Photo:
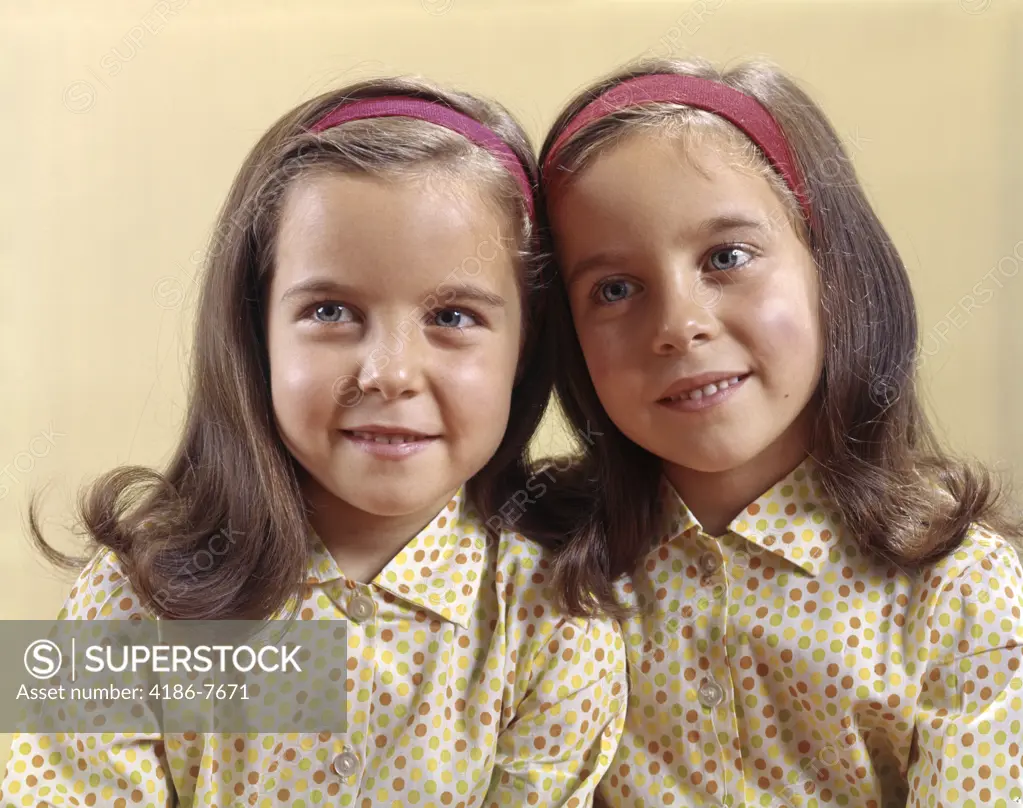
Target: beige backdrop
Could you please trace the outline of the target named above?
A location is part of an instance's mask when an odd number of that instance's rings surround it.
[[[322,89],[380,72],[415,72],[495,96],[520,116],[537,142],[567,96],[594,77],[643,52],[704,55],[720,62],[765,55],[795,74],[829,112],[913,275],[924,327],[924,376],[930,405],[953,446],[989,461],[1012,465],[1023,459],[1023,385],[1015,358],[1023,345],[1023,153],[1018,141],[1023,122],[1023,4],[1018,0],[752,2],[748,0],[655,1],[546,0],[279,0],[0,0],[0,153],[4,160],[0,218],[0,379],[5,387],[0,416],[0,531],[6,552],[0,571],[0,619],[54,617],[70,581],[50,571],[26,546],[24,522],[26,492],[51,483],[48,515],[54,535],[61,537],[78,483],[119,463],[160,464],[166,457],[182,415],[184,367],[197,262],[215,213],[244,154],[278,114]],[[538,440],[542,449],[563,445],[553,420]],[[8,739],[0,736],[0,760],[6,757]]]

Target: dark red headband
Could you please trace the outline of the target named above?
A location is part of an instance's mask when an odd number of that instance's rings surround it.
[[[492,153],[513,176],[520,186],[525,198],[530,217],[534,216],[533,188],[527,172],[522,163],[510,146],[492,130],[470,117],[441,104],[417,98],[404,96],[389,96],[385,97],[362,99],[340,105],[329,112],[310,127],[310,131],[317,133],[350,121],[383,117],[402,117],[413,118],[441,126],[457,133]]]
[[[552,146],[543,165],[543,176],[548,179],[552,176],[558,153],[567,142],[585,126],[624,108],[659,102],[677,103],[711,112],[729,121],[742,131],[758,146],[798,200],[806,219],[810,220],[810,207],[801,175],[790,151],[787,140],[771,114],[754,98],[719,82],[692,76],[673,74],[653,74],[636,77],[618,84],[592,101],[573,117]]]

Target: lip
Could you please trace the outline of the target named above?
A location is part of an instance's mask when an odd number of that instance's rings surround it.
[[[359,425],[343,428],[342,431],[350,433],[355,432],[368,433],[377,435],[396,436],[409,436],[421,438],[433,438],[438,437],[437,434],[425,432],[400,425],[382,425],[374,424],[372,425]]]
[[[414,456],[424,451],[440,437],[404,427],[374,425],[341,430],[342,436],[357,449],[375,457],[388,460],[400,460]],[[414,440],[397,443],[384,443],[355,434],[356,433],[385,436],[405,436],[414,438]]]
[[[745,381],[753,374],[749,372],[736,372],[710,372],[684,378],[670,386],[657,403],[673,411],[692,412],[704,410],[717,405],[727,400],[744,385]],[[675,398],[703,387],[737,377],[739,381],[709,395],[703,395],[700,399]]]

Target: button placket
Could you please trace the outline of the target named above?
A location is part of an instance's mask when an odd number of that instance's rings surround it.
[[[348,621],[347,669],[345,686],[353,685],[347,692],[346,703],[348,722],[342,748],[330,759],[329,770],[337,777],[346,793],[356,795],[361,788],[367,764],[366,738],[370,736],[371,718],[371,706],[363,694],[372,692],[377,671],[376,654],[379,637],[379,627],[377,621],[379,606],[373,595],[372,586],[361,583],[348,583],[337,602],[339,609]]]
[[[722,729],[731,737],[735,718],[728,704],[731,687],[731,675],[724,652],[728,630],[728,586],[721,540],[701,532],[699,554],[695,559],[701,589],[709,595],[710,607],[706,612],[706,628],[700,633],[705,642],[700,663],[701,672],[696,682],[695,701],[701,705],[704,719],[701,740],[709,740],[717,751],[713,757],[718,769],[706,772],[707,784],[714,781],[720,790],[715,797],[726,800],[719,804],[727,804],[731,787],[725,772],[736,763],[721,736]]]

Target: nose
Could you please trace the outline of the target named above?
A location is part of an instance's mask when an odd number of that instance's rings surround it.
[[[669,274],[660,292],[652,319],[655,326],[653,347],[657,354],[686,353],[711,339],[718,332],[717,308],[722,296],[721,283],[705,273],[697,270],[692,272],[677,271]]]
[[[388,401],[413,396],[423,389],[426,347],[423,343],[423,335],[418,326],[403,321],[388,332],[378,333],[367,342],[369,349],[360,364],[356,379],[361,390],[367,395],[376,394]]]

